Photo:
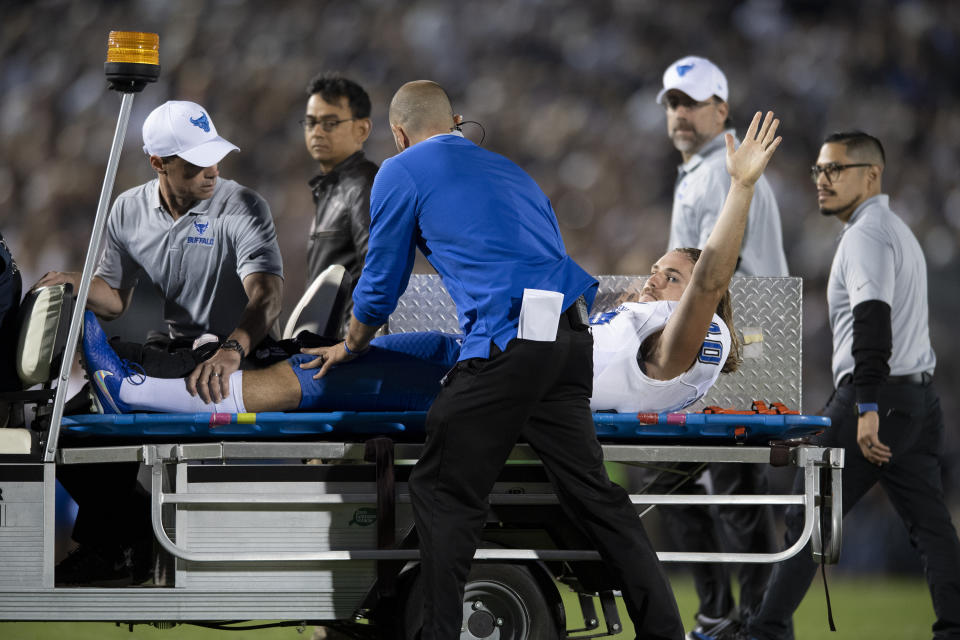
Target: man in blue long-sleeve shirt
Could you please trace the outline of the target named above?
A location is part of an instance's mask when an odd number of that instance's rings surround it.
[[[595,294],[597,282],[567,256],[550,202],[528,174],[506,158],[482,149],[460,136],[447,94],[434,82],[418,81],[403,85],[390,104],[390,124],[400,154],[384,162],[371,191],[371,223],[368,256],[354,295],[354,309],[346,340],[332,348],[308,350],[319,357],[304,368],[320,367],[320,377],[332,366],[363,356],[378,327],[386,321],[407,284],[418,247],[437,270],[456,305],[464,340],[457,365],[446,377],[427,417],[427,442],[409,482],[422,559],[421,572],[424,587],[423,640],[459,638],[464,587],[488,508],[486,499],[513,446],[522,436],[539,454],[569,516],[584,526],[618,582],[639,637],[681,639],[684,633],[672,592],[626,492],[607,478],[589,407],[592,383],[592,339],[585,322],[585,310]],[[536,341],[516,338],[524,288],[556,291],[564,297],[555,341]]]

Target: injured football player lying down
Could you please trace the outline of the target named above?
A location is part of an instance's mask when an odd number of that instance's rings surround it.
[[[426,411],[440,389],[443,376],[457,363],[462,336],[437,332],[417,332],[386,335],[373,339],[369,351],[348,366],[332,367],[323,378],[313,379],[315,369],[308,368],[314,356],[304,353],[263,369],[239,370],[231,375],[219,400],[189,394],[183,379],[166,379],[143,376],[114,353],[92,312],[87,312],[83,345],[84,363],[103,413],[127,413],[137,411],[188,413],[201,412],[234,413],[277,411]],[[592,409],[624,412],[677,410],[692,404],[708,391],[721,372],[736,370],[735,344],[731,338],[732,321],[722,319],[729,309],[729,294],[701,332],[695,351],[686,361],[687,368],[663,366],[670,362],[656,358],[657,348],[680,303],[667,292],[689,276],[697,249],[671,251],[658,261],[641,292],[622,296],[639,300],[622,302],[616,310],[592,316],[594,375]]]

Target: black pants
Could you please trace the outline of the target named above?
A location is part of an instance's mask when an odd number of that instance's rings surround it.
[[[137,481],[140,464],[135,462],[103,463],[72,465],[57,465],[57,478],[79,506],[71,538],[81,545],[105,545],[113,547],[131,546],[152,536],[149,496],[138,489]],[[90,444],[82,441],[75,442],[68,439],[63,445]],[[111,444],[102,440],[100,444]]]
[[[686,551],[744,553],[771,553],[776,551],[775,528],[772,510],[769,505],[747,506],[743,507],[722,505],[712,508],[706,505],[664,506],[662,516],[671,538],[679,549]],[[698,613],[715,618],[728,616],[734,607],[729,565],[722,563],[690,563],[699,602]],[[767,494],[767,481],[764,465],[725,463],[708,464],[714,495],[753,494]],[[771,565],[764,563],[742,563],[736,571],[740,588],[739,609],[740,619],[745,621],[756,612],[763,597],[771,571]],[[651,493],[703,494],[706,489],[691,478],[676,491],[677,473],[665,472],[646,488]],[[674,470],[685,474],[694,473],[700,465],[689,463],[676,463]]]
[[[588,331],[571,331],[563,318],[556,342],[511,341],[506,350],[487,359],[464,360],[451,372],[428,414],[426,447],[410,478],[409,484],[421,551],[421,572],[425,589],[423,640],[449,640],[460,637],[465,582],[488,510],[487,497],[513,446],[522,438],[536,450],[568,516],[581,525],[600,552],[621,589],[638,637],[681,639],[684,633],[672,591],[626,492],[607,478],[589,407],[592,384],[592,338]]]
[[[832,427],[819,438],[818,445],[844,448],[845,464],[842,473],[843,500],[842,507],[844,516],[875,483],[880,483],[907,528],[911,543],[919,552],[937,620],[932,628],[934,639],[960,638],[960,542],[944,501],[939,457],[944,426],[938,397],[931,385],[907,384],[889,384],[882,386],[879,395],[880,419],[879,438],[892,449],[891,462],[881,467],[872,464],[863,457],[856,440],[858,418],[855,407],[855,388],[847,383],[835,391],[823,412],[832,419]],[[759,640],[788,639],[793,637],[792,616],[802,600],[818,567],[811,558],[809,543],[800,553],[776,566],[759,612],[750,626],[751,633]],[[792,506],[787,512],[787,540],[790,544],[799,537],[803,522],[802,508]],[[796,488],[802,487],[802,476],[798,475]]]

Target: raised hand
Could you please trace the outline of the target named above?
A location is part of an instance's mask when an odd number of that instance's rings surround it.
[[[772,111],[768,111],[761,124],[761,111],[755,114],[740,146],[735,149],[733,135],[726,134],[725,139],[727,150],[726,163],[728,172],[732,180],[748,187],[752,187],[762,174],[769,160],[782,140],[781,136],[776,136],[776,132],[780,123],[779,119],[775,119]]]

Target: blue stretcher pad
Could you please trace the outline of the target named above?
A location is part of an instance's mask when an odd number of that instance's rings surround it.
[[[777,415],[759,414],[707,414],[703,413],[659,414],[656,423],[648,423],[638,419],[637,414],[615,413],[594,413],[593,417],[599,439],[641,440],[647,438],[679,439],[705,441],[715,444],[726,442],[763,442],[771,440],[789,440],[819,433],[830,426],[830,418],[823,416],[792,414]]]
[[[426,413],[422,411],[372,412],[339,411],[318,413],[297,412],[293,413],[275,412],[236,414],[201,413],[189,414],[167,414],[75,415],[62,418],[62,431],[74,435],[129,437],[200,438],[246,437],[259,439],[304,436],[351,440],[380,435],[409,439],[423,438]],[[650,416],[630,413],[594,413],[593,417],[599,439],[607,441],[679,440],[715,444],[793,439],[818,433],[831,425],[828,417],[790,414],[783,415],[675,413]]]

